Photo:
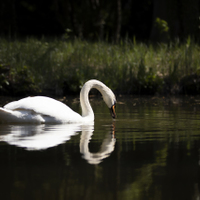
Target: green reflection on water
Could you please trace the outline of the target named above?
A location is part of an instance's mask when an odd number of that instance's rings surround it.
[[[71,139],[55,147],[50,148],[46,150],[34,151],[28,151],[23,148],[8,145],[4,142],[0,142],[1,178],[0,186],[2,199],[9,199],[76,199],[146,199],[193,199],[199,197],[199,183],[200,185],[199,168],[200,126],[199,117],[200,109],[198,104],[183,102],[183,100],[162,100],[150,100],[130,98],[128,99],[118,98],[117,112],[118,118],[113,122],[110,117],[108,109],[100,100],[92,102],[96,118],[93,135],[88,145],[90,153],[97,153],[101,148],[102,142],[106,137],[111,136],[114,132],[116,140],[113,151],[97,165],[90,165],[80,152],[80,148],[81,130],[78,135],[73,135]],[[74,104],[74,109],[79,110],[78,104]]]

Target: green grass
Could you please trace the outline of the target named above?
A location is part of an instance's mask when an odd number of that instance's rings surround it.
[[[78,93],[82,84],[89,79],[95,78],[100,80],[109,86],[117,93],[132,94],[147,94],[164,93],[167,87],[169,91],[184,78],[193,74],[199,75],[200,69],[200,46],[194,43],[190,38],[183,44],[178,41],[168,44],[162,44],[154,45],[127,41],[123,41],[119,44],[111,44],[103,42],[97,42],[93,43],[77,39],[73,41],[64,41],[56,39],[49,40],[45,39],[37,40],[39,39],[29,38],[23,41],[17,40],[11,41],[0,38],[0,89],[11,84],[15,85],[16,81],[23,88],[23,84],[26,84],[28,93],[31,84],[33,90],[40,92],[50,89],[53,91],[62,91],[72,93]],[[10,69],[9,73],[5,73],[3,69],[7,65]],[[22,83],[19,82],[22,78]],[[170,90],[168,87],[170,84]]]

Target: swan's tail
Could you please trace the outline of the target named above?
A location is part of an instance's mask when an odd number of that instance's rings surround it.
[[[10,110],[3,108],[0,107],[0,123],[34,123],[38,124],[46,122],[45,121],[45,119],[39,114],[37,114],[31,110],[25,110],[21,109],[17,110]]]
[[[29,122],[32,115],[30,115],[30,112],[26,112],[22,110],[10,110],[0,107],[0,123],[27,123]]]
[[[12,110],[8,110],[0,107],[0,121],[1,123],[6,122],[13,122],[17,121],[17,118],[19,118],[15,115],[13,115],[13,111]]]

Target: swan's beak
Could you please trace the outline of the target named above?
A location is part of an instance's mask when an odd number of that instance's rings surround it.
[[[114,104],[111,108],[111,110],[110,108],[112,118],[116,118],[116,114],[115,109],[116,105]]]

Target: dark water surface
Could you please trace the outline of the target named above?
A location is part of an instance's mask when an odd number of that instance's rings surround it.
[[[187,200],[200,198],[200,110],[199,99],[182,99],[172,98],[168,99],[144,98],[122,98],[118,98],[117,111],[118,118],[114,121],[111,119],[106,105],[99,100],[93,100],[92,102],[96,118],[94,126],[66,125],[10,125],[0,124],[0,192],[2,200],[66,200],[80,199],[83,200],[115,200],[164,199],[169,200],[176,199]],[[79,111],[78,102],[70,105],[74,110]]]

